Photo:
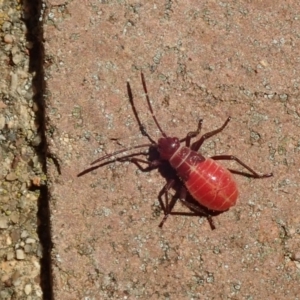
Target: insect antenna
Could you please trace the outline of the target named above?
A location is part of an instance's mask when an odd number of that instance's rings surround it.
[[[97,159],[90,164],[93,165],[102,161],[110,158],[114,156],[131,150],[145,147],[149,147],[157,144],[150,136],[147,132],[144,125],[142,123],[140,119],[133,100],[133,94],[129,82],[127,82],[127,90],[129,98],[130,103],[136,120],[139,126],[139,128],[142,134],[148,138],[151,143],[144,144],[136,146],[134,146],[119,150],[109,154],[107,154]],[[146,99],[149,107],[149,109],[156,124],[162,135],[166,137],[166,134],[164,133],[155,116],[150,102],[144,76],[142,72],[141,74],[142,84],[146,95]],[[113,161],[117,161],[121,159],[122,158],[115,158],[117,159],[113,159]],[[129,155],[125,156],[124,157],[124,158],[129,157]]]
[[[140,132],[141,130],[142,135],[146,136],[150,141],[152,144],[156,144],[156,143],[150,136],[147,132],[145,128],[145,127],[140,120],[139,116],[136,109],[133,99],[133,96],[131,88],[129,82],[127,82],[127,90],[129,98],[130,103],[136,120],[139,126]]]
[[[150,111],[153,119],[162,135],[165,137],[167,137],[166,133],[163,131],[160,125],[157,120],[156,116],[154,114],[151,103],[150,104],[150,99],[148,95],[148,93],[144,76],[144,75],[141,71],[141,77],[142,83],[146,97],[146,98],[148,105]]]
[[[149,147],[153,145],[148,143],[147,144],[137,145],[139,146],[134,146],[119,150],[112,153],[107,154],[97,159],[90,164],[91,165],[93,165],[104,160],[112,157],[118,154],[120,154],[130,150],[146,147]],[[121,158],[116,158],[115,161],[119,160]],[[127,157],[126,155],[125,157]]]

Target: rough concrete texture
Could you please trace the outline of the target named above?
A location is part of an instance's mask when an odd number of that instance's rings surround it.
[[[300,113],[299,97],[300,71],[300,5],[295,1],[187,1],[183,3],[172,1],[48,1],[45,16],[45,38],[47,98],[47,124],[48,150],[56,163],[50,161],[48,166],[53,247],[52,253],[54,294],[55,299],[299,299],[300,254],[299,139]],[[225,131],[206,142],[202,150],[205,155],[234,154],[260,173],[274,172],[274,178],[255,180],[235,175],[240,191],[238,205],[214,218],[217,229],[212,231],[206,218],[178,216],[171,216],[161,230],[158,225],[164,215],[159,210],[157,196],[165,181],[159,172],[142,173],[131,163],[112,163],[78,178],[77,174],[87,168],[92,161],[105,154],[121,148],[149,142],[141,134],[129,103],[126,82],[130,81],[136,105],[143,123],[153,138],[157,139],[160,135],[147,108],[140,78],[140,71],[144,72],[155,113],[164,130],[171,136],[184,137],[187,132],[196,129],[199,118],[204,118],[203,133],[218,128],[231,115],[232,120]],[[237,164],[223,162],[226,166],[242,170]],[[179,203],[175,207],[177,211],[189,211]]]

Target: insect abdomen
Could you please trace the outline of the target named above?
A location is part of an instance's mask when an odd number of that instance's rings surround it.
[[[199,202],[203,206],[211,210],[218,211],[224,211],[235,205],[238,197],[238,191],[236,183],[231,173],[224,167],[211,159],[205,159],[200,153],[196,152],[185,146],[181,146],[172,156],[169,161],[172,167],[176,170],[178,175],[184,182],[189,192],[195,200]]]
[[[238,197],[238,191],[236,183],[231,173],[223,166],[218,164],[211,159],[206,159],[206,160],[197,164],[196,166],[192,167],[189,176],[185,182],[186,187],[195,200],[196,200],[202,205],[206,207],[211,210],[218,211],[224,211],[235,205]]]

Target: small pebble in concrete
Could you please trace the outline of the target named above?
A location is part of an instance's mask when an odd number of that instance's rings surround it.
[[[5,121],[6,123],[4,115],[0,115],[0,129],[1,131],[4,127],[5,125]]]
[[[31,284],[26,284],[24,290],[25,294],[27,295],[31,294],[32,290],[32,288]]]
[[[29,234],[28,233],[25,229],[21,234],[21,238],[23,239],[28,237]]]
[[[17,249],[16,252],[16,258],[19,260],[24,260],[25,258],[25,252],[21,249]]]
[[[8,228],[8,218],[4,216],[1,216],[0,219],[0,228],[3,229],[4,229]]]
[[[9,251],[6,256],[6,260],[9,261],[13,259],[14,259],[15,256],[14,253],[15,252]]]
[[[4,38],[3,39],[5,43],[10,44],[14,42],[14,37],[10,34],[5,34]]]
[[[300,262],[300,252],[295,252],[297,253],[293,253],[292,256],[292,260]]]
[[[17,177],[15,173],[13,172],[9,173],[6,177],[6,180],[9,181],[13,181],[17,179]]]
[[[31,238],[27,238],[25,241],[26,244],[33,244],[37,241],[35,239]]]

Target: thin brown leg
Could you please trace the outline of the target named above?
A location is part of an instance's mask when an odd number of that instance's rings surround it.
[[[169,216],[170,215],[191,216],[203,216],[207,218],[211,227],[212,231],[216,228],[212,219],[212,217],[206,210],[195,204],[186,201],[187,194],[187,190],[185,186],[181,186],[179,198],[176,194],[171,200],[170,205],[165,207],[165,215],[163,219],[159,225],[161,228]],[[179,200],[187,207],[194,212],[191,213],[189,212],[174,212],[172,211],[175,205],[178,200]],[[166,197],[168,197],[167,192],[166,190]]]
[[[162,209],[164,213],[164,217],[160,224],[159,223],[159,227],[162,227],[168,216],[170,211],[169,198],[168,193],[170,189],[174,186],[175,182],[175,180],[174,179],[170,179],[164,186],[160,192],[158,196],[159,201]],[[165,195],[165,204],[163,201],[163,195]]]
[[[197,216],[198,214],[186,212],[174,212],[172,211],[176,203],[183,195],[179,196],[177,192],[174,196],[173,195],[170,204],[169,202],[169,193],[168,195],[169,190],[173,187],[176,181],[177,180],[172,179],[170,180],[169,180],[161,191],[159,195],[159,201],[164,212],[164,217],[160,223],[158,227],[162,228],[164,224],[170,215],[192,216]],[[165,203],[164,205],[162,198],[164,194],[165,196]],[[184,186],[181,189],[180,194],[182,194],[183,189],[186,190]]]
[[[198,214],[198,216],[205,216],[207,219],[210,225],[212,230],[213,230],[216,228],[213,221],[212,216],[203,208],[202,208],[199,206],[190,202],[186,201],[187,191],[185,187],[184,188],[183,186],[182,191],[184,189],[186,190],[182,192],[182,196],[180,197],[180,201],[187,207]]]
[[[200,119],[198,123],[198,126],[196,131],[192,131],[188,133],[186,137],[180,140],[180,142],[184,142],[185,140],[186,144],[186,147],[190,147],[190,143],[192,138],[196,137],[200,132],[202,127],[203,119]]]
[[[273,176],[273,173],[269,173],[260,175],[251,168],[241,161],[241,160],[234,156],[230,155],[219,155],[217,156],[212,156],[211,159],[218,160],[233,160],[235,161],[249,171],[252,174],[249,174],[233,170],[230,169],[231,172],[234,173],[240,174],[245,176],[259,179],[260,178],[267,178]]]
[[[191,145],[191,149],[195,151],[198,151],[205,140],[221,132],[227,125],[231,119],[231,117],[228,117],[224,124],[219,128],[213,131],[207,133],[202,136],[199,140],[195,142]]]

